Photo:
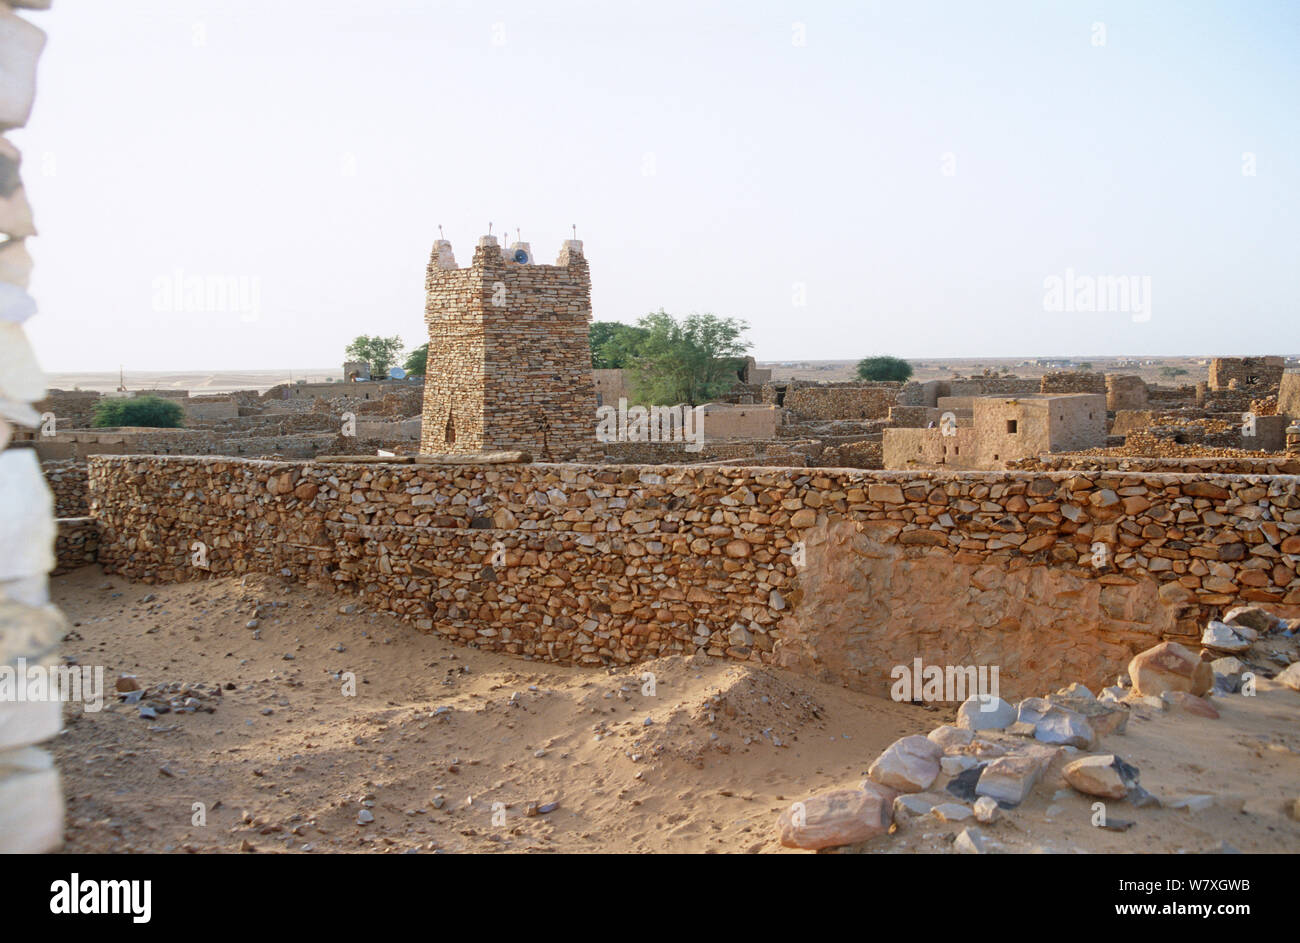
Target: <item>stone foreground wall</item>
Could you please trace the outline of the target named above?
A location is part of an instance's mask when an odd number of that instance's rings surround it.
[[[90,468],[92,505],[101,525],[100,560],[108,571],[147,581],[191,579],[256,571],[333,584],[433,631],[487,648],[560,663],[618,663],[695,650],[782,665],[883,693],[892,667],[918,656],[940,664],[999,664],[1007,690],[1037,690],[1075,678],[1101,683],[1160,635],[1194,637],[1210,612],[1245,600],[1300,605],[1300,505],[1295,478],[1074,473],[897,473],[837,469],[555,465],[473,466],[312,464],[193,458],[93,457]],[[193,565],[196,541],[205,549],[207,570]]]
[[[1176,457],[1091,455],[1086,453],[1043,453],[1035,457],[1008,464],[1019,470],[1098,470],[1153,473],[1183,473],[1207,475],[1300,475],[1300,457],[1282,454],[1274,457]]]

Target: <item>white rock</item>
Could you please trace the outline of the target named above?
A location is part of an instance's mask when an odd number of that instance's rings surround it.
[[[970,807],[963,804],[949,802],[934,806],[931,813],[941,820],[948,822],[958,822],[967,820],[973,817],[974,813]]]
[[[995,800],[987,796],[982,796],[974,803],[973,812],[978,822],[988,824],[996,820],[1000,814],[1000,808]]]
[[[985,796],[1013,805],[1019,804],[1028,796],[1046,765],[1040,757],[1024,755],[1010,755],[996,758],[985,767],[976,786],[977,795]]]
[[[946,751],[964,747],[972,741],[974,734],[973,730],[947,725],[942,725],[929,733],[926,737]]]
[[[974,731],[987,730],[1002,730],[1015,721],[1016,709],[1012,705],[998,697],[974,695],[966,700],[958,709],[957,726]]]
[[[954,776],[978,765],[980,761],[975,757],[966,755],[943,756],[940,760],[941,771],[948,776]]]
[[[1230,626],[1224,623],[1212,620],[1205,629],[1201,639],[1201,645],[1219,651],[1230,653],[1237,653],[1246,651],[1251,646],[1251,641],[1238,631],[1238,627]]]
[[[58,734],[62,726],[62,703],[56,700],[40,701],[35,700],[15,701],[0,701],[0,751],[16,749],[37,744]]]
[[[1293,690],[1300,691],[1300,661],[1292,664],[1276,676],[1274,680],[1279,683]]]
[[[940,747],[923,736],[913,735],[897,740],[882,752],[868,770],[869,779],[902,792],[919,792],[929,788],[937,778],[940,772],[939,758],[942,752]]]
[[[954,848],[957,852],[965,854],[981,854],[990,853],[992,842],[975,826],[967,826],[958,836],[954,843]]]
[[[0,131],[25,125],[29,116],[35,92],[37,63],[47,37],[42,30],[0,5]]]
[[[1214,803],[1214,797],[1210,795],[1199,794],[1183,797],[1163,804],[1167,807],[1175,809],[1185,809],[1190,812],[1199,812],[1211,807]]]

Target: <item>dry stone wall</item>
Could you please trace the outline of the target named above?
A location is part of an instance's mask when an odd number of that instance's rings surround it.
[[[256,571],[333,584],[431,631],[491,649],[562,663],[617,663],[694,650],[779,664],[869,690],[886,691],[891,667],[919,655],[932,663],[999,663],[1007,689],[1038,690],[1072,678],[1100,682],[1160,636],[1194,637],[1209,614],[1242,601],[1300,605],[1300,506],[1295,477],[1094,473],[903,473],[772,467],[523,465],[477,466],[307,464],[194,458],[94,457],[91,461],[92,506],[101,526],[100,560],[108,571],[143,580],[183,580]],[[207,569],[192,565],[195,542],[206,547]]]
[[[1105,395],[1108,391],[1105,374],[1082,371],[1046,372],[1040,379],[1039,392],[1043,394],[1084,393],[1097,393]]]
[[[889,409],[897,403],[900,384],[892,384],[881,387],[865,386],[855,387],[832,386],[828,387],[805,387],[791,390],[786,393],[783,404],[786,409],[801,419],[831,420],[836,419],[883,419],[888,415]]]
[[[84,517],[89,514],[87,472],[85,461],[68,461],[43,462],[41,468],[47,484],[54,496],[54,513],[56,518],[73,518]]]

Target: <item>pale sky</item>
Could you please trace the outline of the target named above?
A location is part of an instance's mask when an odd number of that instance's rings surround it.
[[[655,309],[745,318],[758,360],[1101,354],[1288,354],[1300,351],[1300,132],[1300,4],[1282,2],[889,0],[885,2],[434,2],[407,0],[56,0],[53,11],[23,13],[49,33],[32,121],[8,136],[25,152],[24,176],[41,235],[30,241],[39,314],[27,326],[47,371],[276,368],[337,363],[357,333],[400,334],[410,347],[423,342],[423,271],[440,223],[464,266],[489,222],[530,242],[539,261],[550,263],[575,222],[592,269],[594,318],[630,322]],[[1078,275],[1150,278],[1150,314],[1045,311],[1045,278]],[[169,289],[177,273],[184,279],[239,279],[245,293],[212,310]]]

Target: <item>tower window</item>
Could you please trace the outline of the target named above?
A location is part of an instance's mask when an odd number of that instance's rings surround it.
[[[1010,420],[1006,420],[1006,432],[1009,434],[1017,434],[1017,420],[1012,419]]]

